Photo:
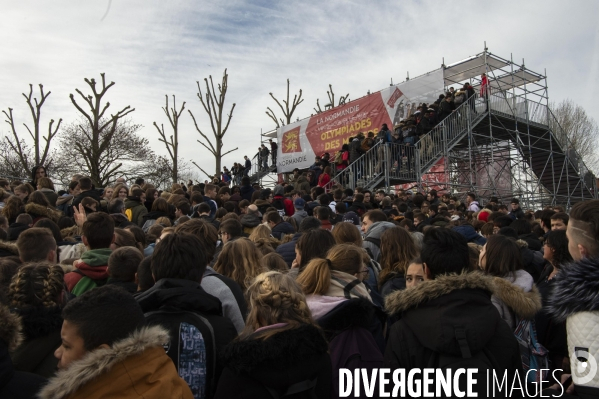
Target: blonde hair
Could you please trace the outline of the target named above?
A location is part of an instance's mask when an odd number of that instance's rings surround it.
[[[281,329],[269,329],[260,335],[260,339],[266,339],[280,331],[299,327],[304,324],[315,324],[301,288],[292,277],[277,271],[270,271],[259,274],[247,288],[246,297],[249,309],[245,327],[240,335],[240,339],[248,338],[258,328],[278,323],[288,323]]]
[[[270,253],[267,247],[271,247],[273,251],[282,243],[279,240],[271,236],[271,229],[267,226],[262,224],[255,227],[249,237],[249,240],[256,244],[257,248],[259,248],[263,254]]]
[[[165,217],[159,217],[160,218],[156,219],[156,222],[154,223],[159,224],[165,227],[171,227],[172,225],[172,224],[169,218]]]
[[[361,271],[362,264],[369,261],[369,257],[364,249],[352,244],[339,244],[332,247],[328,252],[325,259],[320,258],[312,259],[297,278],[297,280],[306,295],[312,294],[319,295],[324,295],[328,291],[331,281],[331,270],[340,271],[352,275]]]
[[[247,287],[255,277],[264,271],[264,269],[260,261],[261,257],[261,253],[249,239],[243,238],[238,239],[227,242],[220,253],[214,267],[215,271],[232,279],[245,291]]]
[[[51,264],[47,262],[37,262],[21,266],[13,277],[10,285],[8,294],[11,306],[22,309],[32,307],[42,307],[49,308],[62,306],[62,294],[64,290],[64,270],[60,266]]]

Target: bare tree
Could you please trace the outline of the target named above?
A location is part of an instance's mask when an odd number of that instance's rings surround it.
[[[137,177],[144,164],[151,164],[154,154],[150,148],[148,140],[138,135],[141,125],[132,123],[129,119],[119,120],[113,133],[108,128],[101,131],[98,137],[98,142],[102,143],[106,141],[106,136],[111,135],[111,139],[106,146],[101,147],[101,151],[93,153],[90,149],[93,145],[90,139],[93,135],[93,129],[84,118],[83,120],[66,126],[59,135],[60,141],[60,147],[54,168],[59,169],[62,176],[66,177],[75,173],[84,174],[90,176],[96,185],[102,187],[112,182],[121,175],[128,177]],[[100,124],[105,124],[105,120],[101,120]],[[97,158],[91,158],[96,154]]]
[[[179,119],[185,108],[185,102],[182,103],[181,109],[177,112],[176,105],[176,99],[174,94],[173,97],[173,107],[169,109],[168,95],[165,95],[166,101],[166,105],[162,109],[168,118],[172,128],[173,132],[169,139],[167,139],[163,123],[159,128],[156,122],[153,123],[162,138],[158,139],[165,144],[171,160],[172,160],[172,182],[177,184],[178,178],[178,144],[179,146],[178,137],[178,127]]]
[[[599,144],[599,127],[596,121],[586,113],[585,109],[581,106],[576,104],[570,99],[566,99],[558,104],[550,103],[550,108],[556,119],[550,118],[550,127],[557,140],[561,143],[564,150],[570,149],[574,149],[590,169],[597,172],[599,168],[599,156],[596,150]]]
[[[215,166],[216,174],[220,173],[222,157],[238,149],[238,147],[223,153],[223,138],[228,129],[236,104],[234,102],[228,114],[225,124],[223,112],[225,99],[228,87],[228,78],[227,69],[225,69],[223,74],[222,83],[217,85],[218,89],[218,96],[216,92],[211,75],[209,76],[210,82],[205,77],[206,92],[204,97],[202,93],[199,81],[197,81],[198,91],[197,95],[205,111],[209,115],[212,130],[214,137],[214,143],[201,131],[191,110],[188,111],[192,118],[197,131],[202,137],[205,143],[201,140],[196,140],[202,145],[215,157]]]
[[[326,110],[331,108],[335,108],[337,106],[343,105],[347,102],[350,101],[349,98],[349,93],[344,96],[340,97],[337,105],[335,105],[335,95],[333,91],[332,86],[333,85],[329,84],[329,89],[327,93],[329,99],[329,103],[324,106]],[[319,103],[319,99],[317,99],[317,107],[315,108],[314,109],[316,113],[322,113],[323,111]]]
[[[123,164],[112,164],[114,158],[107,162],[107,155],[119,150],[115,148],[114,139],[120,139],[115,134],[119,120],[135,110],[128,105],[115,114],[111,114],[109,118],[104,116],[110,105],[109,101],[102,105],[102,100],[106,92],[116,83],[110,82],[107,86],[104,73],[101,73],[101,89],[97,89],[95,79],[84,79],[92,91],[93,95],[85,95],[78,89],[76,91],[90,108],[90,112],[86,112],[76,101],[74,95],[70,94],[71,101],[75,107],[83,116],[87,123],[78,125],[81,134],[77,136],[82,140],[74,140],[70,144],[73,148],[82,158],[85,163],[91,179],[95,184],[104,185]]]
[[[280,118],[278,120],[273,110],[268,106],[266,113],[275,123],[277,128],[283,125],[291,123],[291,119],[298,105],[304,101],[301,97],[302,97],[302,89],[300,89],[298,94],[294,95],[294,97],[290,108],[290,81],[291,80],[287,79],[287,95],[286,100],[281,101],[285,104],[285,108],[278,99],[274,97],[273,93],[271,91],[269,94],[277,104],[279,106],[286,119]]]
[[[33,97],[33,85],[29,84],[30,90],[28,95],[22,93],[30,110],[33,123],[33,131],[27,124],[23,124],[28,132],[33,142],[33,146],[29,147],[23,137],[17,132],[13,115],[13,109],[8,107],[8,111],[2,111],[6,118],[6,122],[11,128],[12,138],[5,136],[6,149],[13,153],[10,154],[4,151],[2,157],[4,161],[14,163],[11,167],[17,173],[17,165],[14,165],[15,157],[18,162],[18,168],[23,170],[20,174],[24,172],[28,174],[31,169],[37,165],[46,165],[50,163],[49,155],[50,145],[52,140],[56,135],[61,125],[62,119],[59,120],[55,127],[53,126],[55,121],[51,119],[48,126],[48,132],[45,136],[40,133],[41,110],[43,105],[51,92],[44,93],[43,85],[39,84],[41,100]],[[12,160],[8,159],[13,156]]]

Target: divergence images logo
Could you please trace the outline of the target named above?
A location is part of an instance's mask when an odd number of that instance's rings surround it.
[[[598,369],[597,360],[588,352],[588,348],[575,347],[574,351],[570,357],[572,375],[574,382],[578,385],[583,385],[588,383],[593,380],[597,373]]]
[[[284,133],[282,139],[282,153],[287,153],[302,152],[299,139],[300,127],[291,130]]]

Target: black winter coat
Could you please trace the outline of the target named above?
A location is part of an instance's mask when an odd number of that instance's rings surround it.
[[[60,333],[63,320],[61,316],[62,308],[40,308],[18,309],[15,312],[21,316],[25,341],[11,355],[15,369],[21,371],[30,372],[41,376],[47,378],[54,376],[58,362],[54,355],[55,350],[61,345],[61,338]]]
[[[19,318],[15,315],[10,313],[7,307],[0,305],[0,398],[21,399],[34,399],[47,380],[37,375],[15,370],[8,351],[13,351],[19,347],[22,338],[19,333],[20,325]]]
[[[386,298],[386,308],[389,314],[401,313],[401,319],[392,326],[389,333],[384,366],[392,369],[405,368],[407,373],[410,369],[417,368],[436,367],[437,356],[444,355],[449,357],[464,358],[464,345],[460,345],[457,335],[464,334],[467,349],[473,357],[484,350],[493,358],[497,373],[507,372],[507,381],[513,381],[515,372],[523,376],[519,345],[512,331],[500,315],[491,301],[491,293],[493,289],[493,281],[491,277],[474,272],[466,274],[438,276],[433,280],[405,290],[397,291]],[[486,379],[480,373],[485,373],[482,369],[479,373],[479,385],[474,391],[486,392]]]
[[[302,233],[296,233],[293,238],[292,241],[282,244],[277,247],[276,252],[283,257],[289,268],[291,268],[293,261],[296,257],[295,248],[296,244],[300,237],[301,237]]]
[[[385,341],[383,337],[381,318],[384,319],[384,314],[374,305],[366,299],[360,298],[352,298],[342,303],[316,321],[323,330],[327,339],[329,342],[339,334],[349,328],[356,327],[360,327],[364,328],[370,332],[382,353],[385,351]]]
[[[305,325],[297,328],[281,331],[266,339],[260,339],[261,331],[245,339],[236,341],[227,346],[223,353],[222,360],[224,364],[224,370],[221,376],[214,399],[229,398],[243,399],[258,398],[273,398],[268,389],[276,391],[280,396],[292,385],[303,381],[317,379],[312,392],[302,392],[289,397],[298,398],[330,398],[331,394],[332,367],[328,351],[328,345],[320,330],[311,325]]]

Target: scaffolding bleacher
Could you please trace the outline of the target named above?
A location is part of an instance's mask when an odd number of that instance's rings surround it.
[[[597,197],[596,180],[569,142],[566,134],[549,108],[547,76],[528,69],[525,65],[494,55],[486,49],[481,53],[450,65],[442,65],[445,90],[454,85],[458,90],[467,81],[479,92],[481,75],[485,73],[488,77],[489,93],[486,97],[475,96],[459,106],[456,110],[411,147],[401,144],[377,144],[333,178],[346,187],[354,188],[358,186],[370,189],[404,187],[409,186],[425,192],[432,187],[463,197],[469,192],[474,192],[484,200],[495,195],[508,204],[512,196],[517,196],[525,207],[538,207],[550,205],[562,205],[568,208],[576,202]],[[269,181],[277,181],[274,168],[267,173],[256,173],[257,181],[262,181],[270,175]],[[263,140],[276,137],[276,131],[261,134]],[[413,168],[406,164],[408,154],[414,158]]]

